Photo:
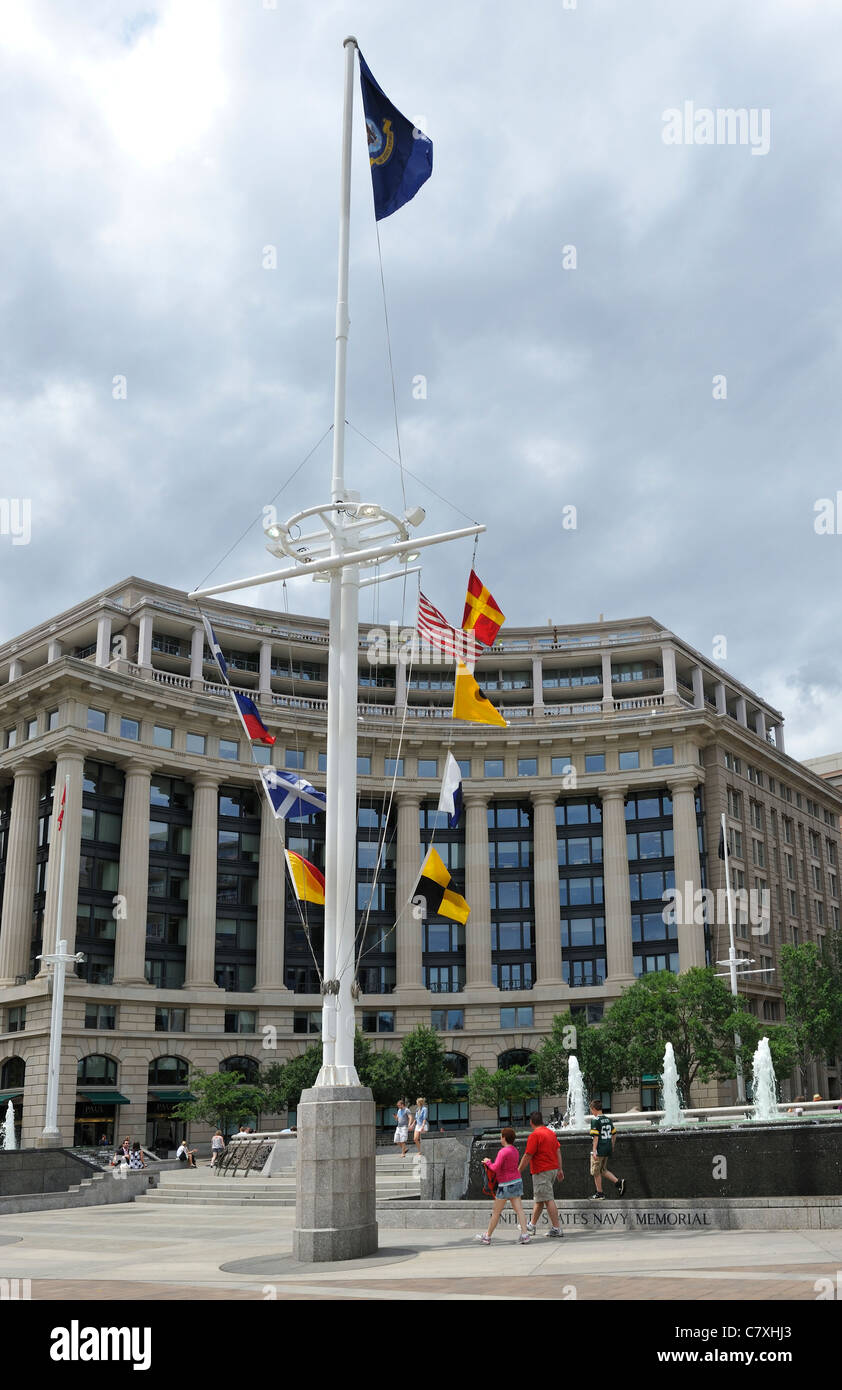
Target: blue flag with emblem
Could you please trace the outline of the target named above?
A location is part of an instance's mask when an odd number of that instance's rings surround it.
[[[265,766],[260,768],[260,777],[276,819],[309,817],[326,810],[326,797],[305,780],[294,773],[269,766]]]
[[[379,87],[360,51],[359,55],[361,84],[373,188],[376,220],[380,220],[392,214],[413,198],[432,172],[433,147],[430,139],[397,110]]]

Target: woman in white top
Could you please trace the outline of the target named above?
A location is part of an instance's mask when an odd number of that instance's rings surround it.
[[[400,1099],[395,1113],[396,1125],[393,1143],[401,1145],[401,1156],[406,1156],[407,1151],[408,1133],[410,1116],[404,1100]]]
[[[413,1135],[416,1148],[420,1153],[421,1145],[421,1135],[428,1130],[428,1110],[425,1097],[418,1097],[416,1101],[416,1106],[413,1129]]]

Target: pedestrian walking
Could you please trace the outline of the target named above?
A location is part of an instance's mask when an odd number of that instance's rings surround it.
[[[545,1207],[552,1226],[546,1238],[561,1238],[562,1234],[557,1207],[553,1197],[553,1185],[556,1179],[564,1180],[559,1139],[556,1133],[544,1124],[542,1113],[536,1110],[530,1117],[532,1131],[527,1141],[525,1152],[519,1166],[520,1173],[529,1165],[532,1178],[534,1206],[526,1229],[532,1235],[542,1212]]]
[[[416,1101],[416,1107],[413,1125],[413,1137],[416,1148],[419,1153],[421,1149],[421,1137],[428,1129],[428,1109],[425,1097],[418,1097]]]
[[[602,1113],[602,1107],[600,1101],[591,1101],[590,1108],[592,1117],[590,1131],[592,1139],[592,1149],[590,1157],[590,1172],[594,1179],[596,1190],[590,1200],[606,1200],[602,1188],[602,1177],[606,1177],[617,1185],[617,1195],[622,1198],[626,1184],[625,1179],[619,1178],[607,1169],[607,1163],[614,1151],[616,1129],[612,1121]]]
[[[212,1137],[211,1144],[211,1149],[212,1153],[210,1167],[215,1167],[220,1156],[225,1149],[225,1141],[221,1130],[218,1129]]]
[[[395,1114],[396,1126],[393,1143],[401,1145],[401,1156],[406,1156],[407,1152],[408,1135],[410,1115],[405,1103],[404,1099],[399,1099]]]
[[[520,1229],[518,1244],[527,1244],[531,1240],[522,1206],[523,1183],[518,1166],[519,1155],[514,1143],[515,1131],[508,1126],[501,1131],[501,1147],[495,1160],[483,1159],[483,1164],[497,1179],[497,1188],[493,1203],[491,1217],[486,1232],[475,1237],[478,1241],[488,1246],[508,1200],[514,1210]]]

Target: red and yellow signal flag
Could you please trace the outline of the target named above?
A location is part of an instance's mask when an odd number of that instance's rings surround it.
[[[484,695],[474,677],[463,663],[457,662],[452,713],[452,718],[471,722],[508,727],[508,722]]]
[[[504,621],[505,617],[487,588],[472,568],[469,578],[462,627],[466,631],[473,631],[476,638],[486,646],[492,646]]]
[[[285,851],[286,862],[295,893],[299,901],[323,906],[325,902],[325,879],[319,870],[311,863],[295,852]]]

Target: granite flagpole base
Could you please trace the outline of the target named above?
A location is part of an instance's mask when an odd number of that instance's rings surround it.
[[[297,1157],[296,1208],[292,1255],[298,1261],[308,1263],[350,1260],[372,1255],[379,1248],[376,1218],[375,1171],[376,1138],[374,1104],[370,1088],[360,1086],[319,1086],[303,1091],[297,1110]]]

